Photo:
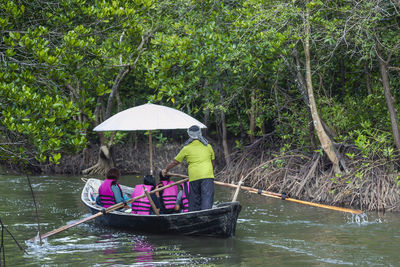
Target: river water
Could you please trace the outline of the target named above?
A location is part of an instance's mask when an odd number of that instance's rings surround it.
[[[41,245],[26,241],[37,234],[37,226],[31,194],[26,176],[12,176],[0,175],[0,219],[15,238],[24,247],[25,252],[21,251],[6,231],[3,238],[6,266],[196,266],[361,266],[400,266],[400,213],[369,213],[364,217],[357,217],[340,212],[298,204],[247,193],[241,192],[238,199],[243,207],[239,217],[235,236],[227,239],[162,235],[139,234],[102,227],[93,222],[84,223],[51,237]],[[42,231],[44,233],[90,216],[80,199],[80,194],[84,184],[78,176],[38,176],[30,178],[35,194],[39,212]],[[235,190],[221,186],[216,186],[215,202],[230,201]],[[135,176],[125,176],[120,179],[121,184],[132,186],[142,180]]]

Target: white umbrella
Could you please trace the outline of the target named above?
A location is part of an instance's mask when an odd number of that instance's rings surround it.
[[[152,145],[151,130],[172,129],[186,129],[193,125],[197,125],[201,128],[206,128],[206,126],[197,120],[186,114],[178,110],[168,107],[149,103],[146,104],[127,109],[114,115],[94,128],[94,131],[126,131],[149,130],[150,160],[150,172],[152,175]]]
[[[94,131],[125,131],[148,130],[175,129],[186,129],[193,125],[197,125],[201,128],[206,128],[206,126],[192,117],[178,110],[168,107],[150,103],[130,108],[120,112],[114,115],[94,128]]]

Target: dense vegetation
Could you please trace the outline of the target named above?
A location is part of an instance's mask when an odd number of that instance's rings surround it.
[[[315,184],[315,177],[326,177],[319,201],[345,203],[377,209],[398,207],[398,197],[385,201],[389,191],[397,194],[400,136],[397,113],[400,82],[400,5],[398,1],[382,0],[351,1],[345,0],[324,1],[212,0],[176,0],[172,1],[132,0],[98,1],[72,0],[45,1],[39,0],[0,0],[0,161],[17,163],[26,162],[35,165],[54,164],[60,161],[62,155],[82,152],[89,143],[100,142],[105,151],[116,142],[128,142],[129,135],[122,133],[116,135],[94,135],[92,128],[118,111],[150,101],[185,111],[208,125],[208,135],[218,141],[226,166],[234,166],[229,174],[235,176],[256,168],[260,177],[284,177],[286,189],[301,196],[306,182]],[[305,182],[293,182],[287,175],[289,169],[294,176],[303,177]],[[271,179],[260,184],[281,190]],[[347,191],[359,193],[346,200]],[[293,157],[301,160],[293,168]],[[371,195],[371,190],[379,190],[377,197]],[[266,150],[271,151],[257,163]],[[302,170],[306,165],[313,173]],[[285,167],[287,172],[275,171]],[[363,201],[361,191],[366,192]]]

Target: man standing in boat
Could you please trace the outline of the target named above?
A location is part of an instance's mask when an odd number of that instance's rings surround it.
[[[166,175],[168,171],[186,159],[188,165],[189,185],[190,189],[189,198],[189,211],[194,211],[207,209],[211,209],[213,204],[214,190],[214,178],[215,156],[212,146],[208,142],[202,135],[200,127],[196,125],[193,125],[187,131],[190,138],[185,142],[184,146],[177,155],[166,168],[162,170],[162,175]]]

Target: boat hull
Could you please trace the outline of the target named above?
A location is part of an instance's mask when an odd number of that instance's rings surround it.
[[[169,234],[192,235],[202,236],[225,237],[230,237],[235,234],[236,224],[241,208],[239,202],[220,203],[211,209],[193,212],[155,215],[139,215],[115,211],[105,214],[96,218],[96,222],[104,226],[113,227],[124,229],[137,232],[143,232],[159,234]],[[82,193],[82,201],[93,215],[101,211],[101,207],[90,203],[89,198],[84,196],[88,194]]]

